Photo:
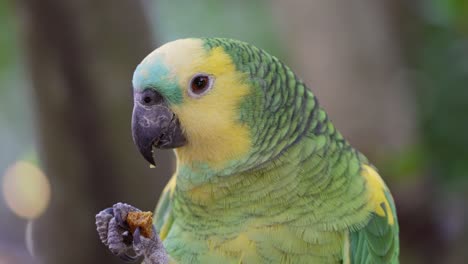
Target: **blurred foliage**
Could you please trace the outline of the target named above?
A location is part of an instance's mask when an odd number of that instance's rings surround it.
[[[0,46],[2,47],[0,50],[0,72],[7,70],[9,65],[14,61],[16,48],[13,28],[14,28],[11,11],[5,0],[0,3],[0,17],[1,21],[0,26]]]
[[[154,12],[155,16],[150,16],[155,23],[157,34],[163,43],[180,38],[195,37],[218,37],[233,38],[248,42],[267,50],[273,54],[281,58],[284,53],[282,42],[279,38],[277,23],[271,13],[269,1],[263,0],[241,1],[229,1],[207,0],[194,1],[186,0],[160,0],[154,7]]]
[[[416,110],[418,115],[419,137],[416,142],[397,153],[392,153],[377,162],[386,175],[396,176],[395,180],[403,182],[419,180],[423,177],[429,176],[434,179],[448,190],[462,190],[468,183],[468,124],[466,116],[468,109],[468,1],[462,0],[432,0],[430,1],[406,2],[402,4],[407,17],[403,19],[403,34],[404,52],[408,61],[408,66],[413,84]]]
[[[19,50],[21,47],[18,42],[18,38],[16,32],[16,22],[14,19],[14,13],[10,2],[6,1],[0,1],[0,140],[1,144],[0,153],[0,172],[3,172],[6,167],[27,152],[33,143],[33,136],[30,112],[30,107],[31,101],[27,92],[26,85],[27,79],[21,67]]]
[[[432,0],[432,5],[422,5],[421,8],[425,8],[427,12],[425,17],[427,21],[431,21],[444,26],[448,28],[452,27],[459,30],[465,31],[465,33],[468,33],[468,1],[464,0]]]
[[[19,159],[35,160],[33,149],[34,136],[31,114],[31,99],[27,91],[27,79],[21,66],[20,55],[21,46],[18,40],[17,31],[17,22],[15,19],[12,2],[8,1],[0,1],[0,186],[3,181],[7,167],[14,163]],[[26,254],[24,242],[24,232],[25,220],[18,219],[7,207],[2,188],[0,187],[0,227],[0,263],[31,263],[30,257]],[[19,258],[25,261],[17,262]]]
[[[412,145],[407,146],[400,151],[393,153],[388,154],[384,157],[381,157],[376,163],[378,168],[384,173],[381,174],[391,177],[392,181],[408,183],[410,181],[420,180],[420,178],[424,172],[424,168],[426,164],[427,157],[426,152],[422,144],[417,143]]]
[[[449,187],[461,187],[468,182],[468,124],[466,115],[468,111],[468,30],[468,2],[463,0],[438,0],[428,4],[421,4],[415,12],[420,20],[416,34],[409,36],[407,43],[411,43],[407,52],[411,66],[417,71],[414,76],[416,104],[419,108],[420,126],[425,153],[426,162],[429,168],[430,174]]]

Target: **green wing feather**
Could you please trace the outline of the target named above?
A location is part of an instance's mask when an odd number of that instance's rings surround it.
[[[154,222],[156,229],[159,233],[161,239],[164,240],[168,234],[174,220],[172,212],[172,208],[171,203],[173,190],[175,187],[175,177],[174,175],[164,189],[162,193],[155,211],[155,215]]]
[[[398,259],[399,253],[399,241],[398,237],[399,229],[396,216],[396,212],[393,201],[393,200],[387,190],[385,194],[391,208],[386,208],[385,204],[380,205],[385,212],[386,216],[380,216],[374,213],[366,226],[360,230],[350,233],[350,254],[351,263],[356,264],[394,264],[399,263]],[[388,222],[387,210],[392,210],[395,221],[391,226]]]

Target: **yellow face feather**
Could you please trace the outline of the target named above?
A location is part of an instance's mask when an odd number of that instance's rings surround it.
[[[206,163],[212,168],[222,168],[226,162],[240,158],[250,150],[251,143],[248,126],[239,123],[239,109],[242,98],[250,92],[249,86],[244,82],[245,77],[242,73],[238,72],[229,55],[220,47],[207,51],[203,46],[202,40],[196,39],[184,39],[169,43],[161,47],[148,56],[145,60],[152,60],[161,59],[169,71],[168,78],[177,79],[183,96],[183,103],[170,107],[178,117],[182,125],[188,144],[175,150],[180,165],[189,165],[198,161]],[[198,98],[193,98],[188,95],[188,89],[192,77],[199,73],[205,73],[214,76],[213,88],[206,94]]]

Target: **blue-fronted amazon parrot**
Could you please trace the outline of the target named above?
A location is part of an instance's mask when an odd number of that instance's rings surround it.
[[[154,224],[159,236],[148,239],[133,233],[133,243],[125,244],[145,256],[146,263],[158,263],[152,252],[164,249],[166,256],[162,262],[185,263],[398,263],[399,249],[399,230],[394,202],[387,186],[366,157],[350,145],[336,129],[312,92],[294,72],[277,58],[254,46],[237,40],[214,38],[175,40],[162,46],[147,56],[136,68],[133,79],[134,101],[132,128],[135,143],[146,160],[154,164],[153,148],[174,149],[177,160],[176,172],[163,192],[156,209]],[[117,209],[117,222],[125,222],[126,210]],[[108,210],[108,219],[115,219],[115,205],[113,210]],[[104,243],[109,243],[106,233],[100,232]],[[112,225],[106,222],[105,230],[111,229]]]

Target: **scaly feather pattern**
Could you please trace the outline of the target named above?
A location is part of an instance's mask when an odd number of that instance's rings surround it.
[[[156,211],[156,224],[169,254],[175,263],[398,263],[399,245],[396,212],[390,193],[378,174],[363,155],[351,147],[329,120],[326,113],[319,105],[317,99],[301,80],[284,64],[264,51],[242,42],[224,39],[202,39],[207,58],[212,50],[221,48],[230,58],[236,70],[243,75],[242,84],[251,88],[236,108],[238,118],[236,122],[248,127],[251,145],[248,152],[235,159],[225,161],[223,168],[198,161],[178,165],[176,174],[164,192]],[[227,89],[236,89],[236,83],[232,83]]]

